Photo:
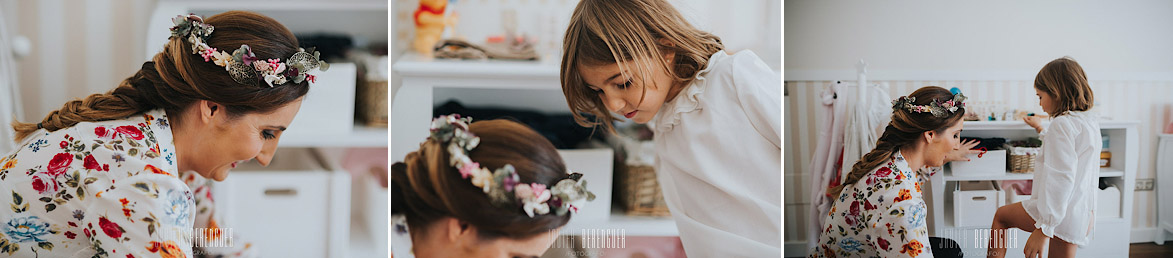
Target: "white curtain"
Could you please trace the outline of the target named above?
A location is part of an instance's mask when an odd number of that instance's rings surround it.
[[[872,84],[860,91],[857,83],[849,83],[837,82],[824,89],[820,94],[820,101],[823,106],[818,109],[819,124],[816,150],[810,162],[810,171],[811,185],[809,222],[807,229],[807,248],[812,248],[817,244],[826,215],[833,203],[832,199],[826,196],[829,183],[837,178],[841,182],[852,166],[861,156],[871,150],[883,129],[890,119],[891,112],[890,105],[891,98],[886,83]],[[862,94],[863,102],[859,102]]]
[[[13,39],[9,33],[9,29],[5,19],[0,19],[0,155],[8,153],[18,146],[13,142],[14,136],[14,131],[10,125],[12,121],[19,119],[21,112],[17,89],[17,82],[14,57],[12,52],[13,50],[11,43]],[[1,9],[0,13],[5,13]]]

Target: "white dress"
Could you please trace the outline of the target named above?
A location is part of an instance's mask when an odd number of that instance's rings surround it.
[[[687,255],[691,257],[776,257],[781,255],[781,151],[780,147],[781,105],[781,79],[751,51],[742,51],[732,56],[720,51],[711,56],[705,69],[698,73],[695,80],[670,102],[664,104],[650,124],[655,128],[656,172],[666,201],[674,219]]]
[[[1048,236],[1057,237],[1071,243],[1082,246],[1088,243],[1095,221],[1094,211],[1097,199],[1099,164],[1099,157],[1102,147],[1102,139],[1098,120],[1091,112],[1069,112],[1069,114],[1056,117],[1040,135],[1043,142],[1040,156],[1036,158],[1032,195],[1030,199],[1022,202],[1023,208],[1036,222],[1035,226]]]

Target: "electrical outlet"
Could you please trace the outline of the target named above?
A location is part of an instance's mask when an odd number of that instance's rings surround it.
[[[1135,191],[1152,191],[1154,187],[1154,179],[1148,178],[1150,179],[1137,179],[1136,182]]]

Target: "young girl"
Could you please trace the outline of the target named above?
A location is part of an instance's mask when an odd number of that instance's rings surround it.
[[[1035,79],[1034,86],[1043,110],[1055,118],[1046,129],[1041,126],[1037,117],[1028,117],[1024,121],[1038,132],[1043,141],[1041,153],[1037,158],[1032,194],[1029,200],[1004,206],[997,210],[992,225],[994,236],[1002,236],[1005,229],[1014,228],[1032,232],[1024,248],[1026,257],[1041,256],[1044,244],[1049,240],[1049,257],[1075,257],[1076,245],[1087,245],[1095,221],[1094,212],[1096,205],[1097,176],[1099,169],[1098,161],[1102,146],[1099,123],[1094,114],[1087,112],[1093,105],[1093,95],[1083,70],[1072,58],[1064,57],[1052,61],[1044,66]],[[988,250],[989,257],[1005,257],[1004,239],[994,237]]]
[[[638,123],[648,123],[655,129],[656,171],[666,201],[676,223],[687,255],[698,257],[764,257],[781,255],[781,200],[780,196],[781,168],[780,130],[781,120],[781,78],[749,50],[726,54],[718,37],[693,27],[665,0],[608,1],[604,0],[582,0],[575,9],[565,36],[561,69],[562,89],[577,122],[584,126],[602,126],[610,130],[616,113]],[[588,119],[581,113],[590,113],[599,120]]]
[[[391,222],[394,228],[390,235],[392,254],[395,258],[430,257],[540,257],[549,248],[559,229],[569,222],[571,214],[581,202],[593,199],[593,195],[585,190],[585,181],[580,179],[581,174],[570,174],[553,144],[535,131],[519,123],[506,120],[489,120],[469,124],[472,118],[461,118],[457,115],[437,117],[432,123],[431,136],[421,145],[419,150],[408,154],[401,163],[395,163],[391,168]]]

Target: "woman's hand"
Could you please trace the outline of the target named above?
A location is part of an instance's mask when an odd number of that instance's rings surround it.
[[[1041,229],[1037,229],[1032,232],[1024,248],[1025,257],[1028,258],[1041,257],[1043,249],[1049,239],[1046,235],[1042,233]]]
[[[1038,116],[1027,116],[1023,118],[1023,119],[1026,124],[1033,128],[1038,132],[1041,132],[1043,129],[1041,125],[1041,122],[1042,118]]]
[[[973,150],[973,147],[977,146],[981,141],[970,139],[963,143],[962,147],[960,149],[952,151],[946,155],[945,162],[960,161],[971,161],[968,157],[969,154],[978,154],[984,152],[980,150]]]

